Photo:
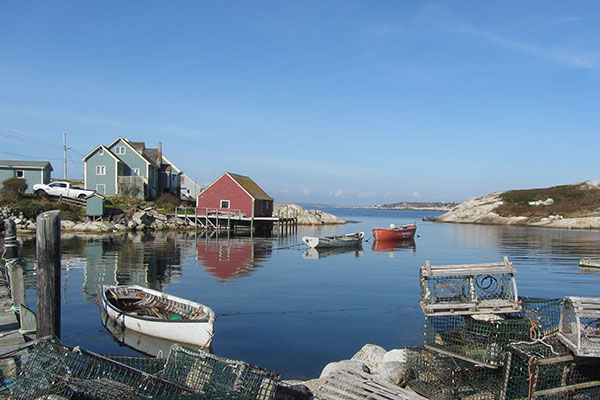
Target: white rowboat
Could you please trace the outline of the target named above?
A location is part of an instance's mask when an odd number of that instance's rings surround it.
[[[361,243],[364,236],[364,232],[356,232],[356,233],[332,236],[318,237],[314,237],[304,236],[302,239],[305,244],[312,248],[320,248],[343,247],[357,246]]]
[[[208,348],[214,335],[213,327],[215,319],[215,312],[207,306],[188,300],[140,286],[134,285],[123,285],[121,286],[103,286],[101,301],[101,305],[108,317],[125,328],[151,336],[167,339],[174,342],[185,343]]]

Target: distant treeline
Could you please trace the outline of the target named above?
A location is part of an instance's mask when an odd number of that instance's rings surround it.
[[[379,205],[374,207],[381,208],[409,209],[441,209],[443,210],[452,208],[458,205],[458,203],[448,202],[398,202],[394,203]]]

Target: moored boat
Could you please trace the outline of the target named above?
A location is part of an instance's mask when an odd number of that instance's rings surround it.
[[[321,248],[342,247],[346,247],[357,246],[361,243],[364,236],[364,232],[356,232],[356,233],[340,235],[320,237],[314,237],[304,236],[302,239],[305,244],[312,248]]]
[[[416,223],[412,224],[400,226],[396,226],[391,223],[389,228],[372,228],[373,237],[377,240],[403,240],[410,239],[414,238],[416,231],[417,227]]]
[[[586,257],[579,260],[579,265],[583,267],[600,268],[600,258],[596,258]]]
[[[120,286],[103,286],[101,301],[101,305],[107,316],[123,327],[146,335],[158,337],[181,343],[186,343],[202,347],[209,347],[215,333],[213,329],[215,318],[215,312],[205,305],[147,288],[135,285],[122,285]],[[105,327],[107,321],[103,321]]]

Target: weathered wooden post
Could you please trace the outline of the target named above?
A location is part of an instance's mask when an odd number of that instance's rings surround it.
[[[60,211],[56,210],[42,213],[37,218],[36,252],[37,258],[37,337],[52,336],[60,337],[60,291],[61,269],[61,255],[60,228],[61,222],[60,215]]]
[[[23,265],[19,260],[18,251],[18,246],[15,221],[12,219],[5,220],[5,235],[4,246],[5,252],[4,257],[6,261],[9,278],[11,298],[14,307],[19,307],[26,304],[25,299],[24,274]]]

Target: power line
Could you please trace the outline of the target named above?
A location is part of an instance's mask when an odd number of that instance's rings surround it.
[[[56,158],[42,157],[30,156],[19,154],[0,151],[0,153],[10,155],[21,157],[30,158],[40,160],[63,160],[60,158]]]
[[[1,136],[26,143],[38,145],[46,147],[63,148],[59,145],[58,144],[32,137],[19,132],[12,131],[5,129],[0,129],[0,136]]]

